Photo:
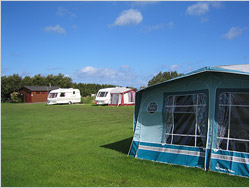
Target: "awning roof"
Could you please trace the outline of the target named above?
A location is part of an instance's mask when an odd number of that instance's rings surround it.
[[[237,71],[248,72],[249,74],[249,64],[240,64],[238,65],[227,65],[217,66],[215,67],[222,68]]]
[[[130,88],[115,88],[111,90],[111,93],[122,93],[127,92],[133,89]]]
[[[232,65],[214,66],[208,66],[191,72],[175,78],[159,83],[155,85],[144,88],[138,91],[139,92],[144,91],[150,88],[153,88],[168,82],[172,82],[171,81],[183,78],[197,74],[205,72],[219,72],[235,74],[249,75],[249,64],[246,64],[242,65]]]

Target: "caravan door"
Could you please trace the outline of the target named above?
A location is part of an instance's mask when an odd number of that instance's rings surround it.
[[[111,104],[113,105],[117,105],[121,104],[121,94],[112,93],[111,96]]]

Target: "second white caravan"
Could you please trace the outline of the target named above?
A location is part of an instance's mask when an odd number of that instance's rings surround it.
[[[67,88],[61,88],[54,90],[50,91],[50,92],[47,99],[47,105],[60,104],[69,104],[80,103],[81,101],[81,97],[79,89]]]
[[[103,88],[105,89],[100,89],[97,94],[95,100],[95,104],[100,105],[106,105],[110,104],[111,100],[111,96],[110,91],[115,88]]]
[[[114,88],[109,88],[101,89],[99,90],[95,99],[95,104],[100,105],[106,105],[117,106],[134,105],[135,101],[135,89],[122,87],[116,87]]]

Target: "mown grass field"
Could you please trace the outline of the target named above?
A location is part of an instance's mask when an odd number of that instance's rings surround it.
[[[151,161],[137,159],[127,156],[133,134],[132,126],[134,107],[116,107],[84,105],[65,105],[47,106],[44,104],[1,104],[1,186],[6,187],[49,187],[121,187],[177,187],[249,187],[249,179],[212,172],[206,172],[200,169],[156,163]]]

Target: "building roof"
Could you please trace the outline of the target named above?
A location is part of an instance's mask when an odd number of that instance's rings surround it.
[[[23,87],[18,90],[22,90],[20,89],[24,88],[31,91],[49,91],[60,88],[57,86],[50,86],[52,87],[46,86],[23,86]]]
[[[137,92],[139,92],[147,90],[147,89],[156,87],[165,83],[170,82],[174,80],[176,80],[187,77],[191,76],[205,72],[218,72],[227,73],[236,74],[249,75],[249,64],[244,64],[242,65],[232,65],[214,66],[208,66],[191,72],[175,78],[159,83],[142,89]]]

